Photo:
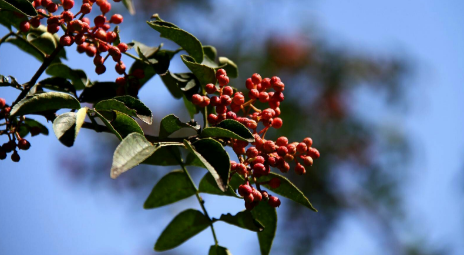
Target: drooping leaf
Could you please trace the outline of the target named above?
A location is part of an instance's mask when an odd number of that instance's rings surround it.
[[[46,73],[52,76],[65,78],[71,80],[76,90],[81,90],[85,88],[87,86],[88,82],[87,76],[84,71],[83,71],[79,69],[72,69],[67,66],[67,65],[60,63],[56,63],[51,65],[47,68]]]
[[[228,188],[229,177],[230,167],[230,160],[228,155],[223,146],[218,142],[213,139],[206,138],[196,141],[193,145],[188,141],[184,139],[184,143],[189,151],[195,155],[202,163],[207,170],[211,173],[219,187],[221,191],[225,192]]]
[[[271,180],[272,178],[276,178],[280,179],[280,185],[278,188],[274,189],[270,189],[269,185],[265,184],[264,186],[269,189],[273,192],[279,194],[296,202],[303,205],[316,212],[318,211],[312,206],[312,205],[303,193],[289,180],[285,177],[276,173],[271,172],[269,175],[260,177],[258,181],[261,182],[265,182]]]
[[[212,245],[210,248],[208,255],[232,255],[228,249],[226,248],[225,247]]]
[[[48,32],[45,26],[42,25],[37,28],[32,28],[27,35],[27,40],[36,47],[44,53],[48,55],[52,54],[53,51],[58,47],[59,41],[55,34],[52,34]],[[57,55],[60,58],[66,59],[66,52],[63,47]],[[54,62],[58,62],[60,61],[56,61]]]
[[[217,51],[215,47],[214,46],[206,45],[204,46],[203,47],[204,55],[208,57],[210,60],[214,61],[216,59],[217,55]]]
[[[210,224],[210,220],[204,214],[199,211],[192,209],[187,209],[176,216],[163,231],[157,241],[154,247],[155,251],[165,251],[176,247],[180,245],[189,239],[202,231],[207,228]]]
[[[133,5],[132,0],[124,0],[122,1],[124,5],[132,16],[133,15],[135,14],[135,9]]]
[[[195,130],[196,130],[200,127],[197,127],[193,126],[188,123],[184,123],[180,121],[180,119],[176,116],[172,114],[166,116],[161,120],[160,124],[160,128],[159,137],[161,138],[165,138],[182,128],[191,128]]]
[[[19,29],[20,24],[24,19],[25,21],[25,17],[19,17],[12,11],[3,9],[1,10],[0,11],[0,24],[4,25],[7,29],[11,29],[12,26],[16,28],[17,29]]]
[[[156,151],[148,158],[142,163],[144,164],[153,165],[166,166],[179,165],[179,161],[177,160],[181,158],[181,154],[179,148],[179,147],[183,147],[183,144],[165,144],[161,143]]]
[[[235,120],[230,119],[226,119],[226,120],[221,121],[216,127],[222,128],[231,131],[250,142],[254,142],[254,138],[252,134],[249,129],[239,122]]]
[[[114,82],[93,82],[93,84],[85,88],[80,96],[81,103],[82,102],[96,103],[102,100],[114,98],[117,94],[116,92],[118,87],[118,85]]]
[[[24,123],[24,125],[28,128],[28,132],[29,132],[31,128],[36,128],[39,132],[40,134],[47,135],[49,134],[49,132],[48,128],[39,122],[33,119],[27,118],[25,118]]]
[[[148,25],[159,32],[160,32],[160,36],[168,39],[176,43],[184,49],[188,54],[194,58],[197,63],[202,63],[203,59],[204,52],[200,41],[195,37],[191,34],[179,28],[173,24],[168,22],[158,20],[156,21],[147,21]]]
[[[136,111],[136,116],[143,121],[148,124],[151,125],[153,121],[153,115],[150,109],[142,102],[138,99],[128,95],[124,95],[126,96],[120,96],[113,98],[113,99],[123,103],[126,106],[130,109],[132,109]]]
[[[52,90],[62,92],[70,93],[77,97],[76,90],[74,86],[66,79],[61,77],[51,77],[45,79],[38,82],[38,86]]]
[[[223,221],[230,224],[255,232],[259,232],[263,231],[264,227],[259,221],[255,219],[251,212],[247,210],[245,210],[240,212],[235,215],[227,214],[222,214],[219,220]]]
[[[41,62],[43,62],[45,58],[45,54],[32,44],[25,39],[24,38],[10,37],[4,42],[8,42],[16,46],[23,51],[33,56],[38,60]]]
[[[167,89],[168,89],[172,96],[178,99],[182,97],[183,95],[182,91],[180,90],[180,86],[178,85],[178,81],[168,70],[166,74],[160,76]]]
[[[157,147],[152,145],[142,134],[136,133],[132,133],[123,139],[116,149],[114,153],[112,166],[110,175],[113,179],[118,177],[121,174],[129,170],[143,162],[146,159],[153,154]]]
[[[143,135],[143,131],[136,121],[132,118],[126,114],[118,111],[114,111],[113,119],[110,122],[111,124],[118,133],[124,138],[130,134],[135,132],[140,134]]]
[[[144,204],[144,209],[150,209],[159,207],[173,203],[196,194],[196,189],[192,185],[188,176],[181,170],[175,170],[162,177],[154,187],[146,200]]]
[[[276,209],[268,205],[265,201],[261,201],[251,212],[255,219],[262,223],[265,227],[263,231],[257,233],[260,247],[261,255],[266,255],[270,254],[271,249],[274,237],[276,232],[277,226],[277,214]]]
[[[237,78],[239,73],[237,65],[234,62],[229,59],[225,57],[219,57],[219,62],[220,68],[224,69],[227,73],[227,76],[231,78]]]
[[[9,10],[19,12],[32,17],[37,16],[37,12],[30,1],[26,0],[0,0],[0,9]]]
[[[16,115],[21,115],[35,113],[50,110],[56,110],[64,108],[71,109],[80,109],[80,103],[75,98],[68,94],[59,92],[49,92],[45,93],[36,94],[31,97],[27,97],[18,102],[11,110],[10,114],[13,116]]]
[[[219,188],[216,182],[216,181],[210,172],[208,172],[201,180],[199,184],[199,188],[198,188],[200,192],[205,193],[217,195],[221,195],[230,196],[238,198],[242,198],[236,194],[233,188],[229,185],[227,190],[228,191],[224,192],[220,189]],[[234,175],[233,179],[237,175]],[[191,155],[193,154],[188,154]]]
[[[100,118],[107,128],[114,134],[115,134],[118,139],[122,141],[123,139],[123,138],[118,132],[111,124],[109,120],[105,118],[102,114],[96,111],[91,111],[99,118]]]
[[[244,141],[254,141],[254,139],[252,138],[246,139],[240,136],[233,132],[223,128],[215,127],[209,127],[202,130],[201,137],[209,137],[228,138],[232,138]]]
[[[206,84],[211,83],[215,84],[216,80],[215,69],[205,65],[196,63],[194,59],[191,57],[186,55],[182,55],[181,58],[185,65],[190,69],[200,82],[201,86],[204,88]]]
[[[54,120],[53,125],[54,133],[61,143],[68,147],[74,146],[73,145],[82,125],[84,122],[87,110],[87,108],[85,107],[80,109],[77,113],[72,112],[68,112],[60,115]]]

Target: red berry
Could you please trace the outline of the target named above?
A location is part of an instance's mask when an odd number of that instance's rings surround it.
[[[198,94],[194,94],[191,99],[193,104],[195,105],[199,105],[198,106],[203,103],[203,99],[204,100],[203,96],[202,96]]]
[[[206,85],[205,88],[205,89],[208,94],[212,94],[216,92],[216,88],[214,84],[210,83]]]
[[[111,43],[116,39],[117,35],[115,32],[110,31],[110,33],[109,31],[106,35],[106,41],[109,43]]]
[[[283,122],[281,118],[274,118],[272,122],[272,127],[276,128],[277,129],[281,128],[283,124]]]
[[[59,31],[60,27],[58,24],[54,23],[55,24],[48,24],[47,27],[47,31],[52,34],[57,33]]]
[[[311,147],[313,142],[311,138],[309,137],[305,137],[307,138],[303,139],[303,141],[307,146],[309,149]]]
[[[272,86],[278,82],[282,81],[281,80],[279,77],[275,76],[273,76],[270,80],[271,86]]]
[[[100,43],[98,46],[98,51],[101,52],[107,52],[109,49],[109,45],[105,43]]]
[[[239,106],[245,103],[245,99],[243,95],[244,94],[242,94],[238,92],[237,91],[234,95],[233,100],[234,104],[235,104]]]
[[[279,146],[277,149],[277,153],[278,155],[283,157],[284,156],[288,153],[288,150],[286,146]]]
[[[38,17],[34,17],[36,18],[31,18],[33,19],[29,20],[30,25],[35,28],[39,27],[41,23],[40,24],[40,19]]]
[[[88,3],[86,3],[82,5],[80,11],[81,13],[86,14],[90,13],[92,9],[92,6]]]
[[[261,83],[262,89],[265,90],[271,87],[271,80],[268,78],[266,78],[262,80]]]
[[[41,3],[41,5],[45,8],[51,3],[53,2],[50,0],[42,0]]]
[[[225,86],[223,89],[223,95],[232,96],[233,92],[233,91],[232,87],[228,86]]]
[[[252,99],[257,99],[259,96],[259,91],[256,89],[251,89],[249,92],[248,96]]]
[[[269,186],[273,189],[275,189],[279,187],[281,183],[281,180],[278,178],[275,177],[273,178],[269,181]]]
[[[247,167],[243,164],[238,164],[237,163],[236,168],[237,173],[241,175],[245,175],[247,172]]]
[[[125,77],[118,77],[115,82],[116,82],[116,84],[120,86],[124,86],[126,84],[126,80]]]
[[[229,82],[229,77],[225,75],[222,75],[218,77],[218,81],[220,86],[222,87],[228,84]]]
[[[293,155],[296,153],[296,146],[293,144],[289,144],[288,146],[287,144],[288,154]]]
[[[0,98],[0,108],[4,108],[6,104],[6,102],[4,98]]]
[[[80,20],[73,20],[68,24],[70,24],[73,30],[77,32],[81,32],[83,29],[83,22]]]
[[[248,203],[252,203],[254,201],[254,197],[252,193],[249,194],[245,196],[244,197],[245,202]]]
[[[27,150],[29,149],[31,145],[30,144],[26,139],[20,139],[19,138],[18,143],[17,145],[19,149],[23,150]]]
[[[300,153],[305,153],[307,149],[307,145],[304,143],[303,142],[299,143],[296,147],[296,150]]]
[[[252,193],[252,188],[247,184],[243,184],[238,187],[238,193],[242,196],[244,197]]]
[[[119,14],[114,14],[110,19],[110,23],[119,24],[123,22],[123,16]]]
[[[270,196],[268,202],[268,203],[270,206],[276,208],[274,207],[279,207],[281,204],[280,200],[278,200],[280,199],[274,196]]]
[[[20,30],[23,32],[28,32],[30,28],[30,24],[29,21],[25,20],[26,21],[22,21],[20,24]]]
[[[312,166],[313,164],[313,158],[309,156],[305,156],[307,157],[302,157],[303,159],[304,165],[308,166]]]
[[[124,74],[126,69],[126,67],[124,63],[122,62],[120,62],[116,64],[115,69],[118,74]]]
[[[103,14],[108,13],[111,9],[111,4],[108,2],[105,3],[101,5],[100,4],[100,9]]]
[[[90,25],[90,19],[86,17],[84,17],[83,19],[82,17],[82,22],[87,24]]]
[[[74,1],[72,0],[63,0],[62,4],[64,9],[67,10],[73,8],[74,4]]]
[[[100,65],[96,67],[95,71],[98,75],[102,74],[106,71],[106,67],[104,65]]]
[[[232,111],[228,111],[226,114],[226,118],[229,119],[236,119],[237,117],[236,113]]]
[[[109,53],[112,57],[115,62],[119,62],[121,58],[121,53],[119,49],[116,47],[112,46],[110,47],[109,47],[108,51]],[[140,70],[142,69],[138,69],[136,70]]]
[[[253,189],[252,193],[253,197],[253,201],[257,201],[258,202],[262,200],[262,195],[260,191],[256,189]]]
[[[210,98],[206,96],[203,96],[203,100],[201,104],[198,106],[203,107],[205,107],[209,105],[210,103]]]
[[[58,5],[54,3],[51,3],[46,6],[48,7],[46,7],[49,12],[52,13],[56,12],[58,9]]]
[[[266,169],[264,165],[265,164],[259,163],[257,163],[253,165],[253,174],[258,177],[263,175],[265,173]]]
[[[212,97],[211,98],[211,104],[212,106],[216,106],[220,105],[221,101],[219,97],[218,96],[214,96]]]
[[[284,83],[280,82],[275,83],[274,85],[272,85],[274,90],[278,92],[280,92],[284,91],[284,87],[285,87]]]
[[[297,162],[295,169],[296,174],[301,175],[305,174],[306,172],[306,170],[304,166],[298,163]]]
[[[260,83],[261,83],[262,79],[262,78],[259,74],[255,73],[256,74],[253,74],[251,78],[253,83],[256,85]]]
[[[0,160],[2,160],[6,159],[7,155],[7,154],[0,146]]]
[[[87,45],[84,43],[79,45],[78,44],[77,49],[78,53],[82,53],[86,52],[87,48]]]
[[[88,45],[86,48],[86,54],[90,57],[92,57],[96,55],[97,49],[92,45]]]
[[[106,34],[107,34],[105,30],[101,28],[98,28],[94,34],[95,37],[103,41],[106,41]]]
[[[72,20],[73,20],[74,16],[72,13],[73,12],[68,11],[64,11],[63,13],[62,11],[62,16],[64,20],[64,21],[69,22]]]
[[[288,139],[286,137],[282,136],[283,137],[279,137],[276,141],[276,144],[279,146],[284,146],[288,145]]]
[[[226,71],[223,69],[218,69],[216,72],[216,78],[219,79],[219,77],[223,75],[227,75]]]
[[[14,162],[18,162],[20,161],[20,157],[18,153],[16,152],[18,151],[14,151],[12,155],[11,156],[11,160]]]
[[[98,15],[100,16],[96,16],[94,20],[95,26],[97,27],[101,27],[105,24],[106,20],[106,17],[103,15]]]
[[[275,151],[275,145],[273,141],[268,140],[264,143],[263,148],[263,150],[267,153],[271,153]]]
[[[216,106],[216,112],[220,114],[223,114],[227,112],[227,107],[223,105],[220,105]]]
[[[260,102],[265,103],[269,101],[269,97],[268,93],[263,91],[264,92],[260,92],[258,97]]]
[[[121,53],[125,53],[128,49],[128,45],[124,43],[119,43],[117,46]]]
[[[222,95],[220,98],[220,101],[221,105],[227,106],[231,104],[232,102],[232,98],[231,100],[230,96],[226,95]]]
[[[86,38],[87,37],[83,34],[77,34],[75,37],[75,43],[79,45],[83,44],[85,42]]]
[[[250,147],[248,148],[246,153],[248,158],[254,158],[258,156],[259,152],[256,148],[257,147]]]
[[[320,157],[320,154],[318,150],[314,148],[313,149],[312,147],[308,149],[307,154],[307,155],[312,157],[312,158],[316,159]]]
[[[210,124],[213,125],[217,124],[218,120],[218,116],[214,114],[209,114],[207,119]]]
[[[72,37],[68,35],[63,35],[60,39],[60,44],[63,46],[68,46],[72,45],[73,41]]]

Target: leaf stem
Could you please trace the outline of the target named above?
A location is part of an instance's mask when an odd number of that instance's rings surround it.
[[[143,60],[139,58],[134,55],[133,55],[130,53],[126,52],[122,53],[134,59],[139,61],[144,62]]]
[[[0,45],[4,42],[11,36],[15,34],[14,32],[10,31],[10,32],[0,39]]]
[[[195,194],[203,211],[205,215],[210,221],[210,226],[216,246],[218,246],[218,242],[217,238],[213,224],[213,222],[206,209],[204,205],[205,202],[201,197],[199,193],[199,191],[190,175],[185,166],[183,162],[182,158],[178,158],[176,157],[176,159],[179,163],[182,168],[182,169],[189,179],[193,188],[197,191],[196,192]],[[175,155],[176,154],[172,153],[174,157],[175,157]]]

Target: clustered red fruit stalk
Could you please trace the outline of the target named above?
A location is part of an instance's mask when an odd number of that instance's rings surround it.
[[[5,119],[5,130],[0,130],[0,134],[7,134],[9,141],[0,146],[0,160],[6,159],[8,153],[13,152],[10,159],[14,162],[19,162],[20,158],[17,149],[24,150],[28,150],[31,146],[29,142],[25,139],[21,138],[18,132],[19,128],[23,125],[24,117],[20,118],[19,122],[14,124],[10,122],[8,118],[10,114],[11,108],[6,103],[5,99],[0,98],[0,121]],[[40,133],[40,129],[37,127],[29,129],[32,135],[36,135]]]
[[[207,84],[205,89],[208,94],[220,94],[210,97],[198,94],[192,95],[192,103],[200,107],[214,106],[217,114],[210,113],[207,117],[208,122],[213,126],[226,119],[234,119],[252,130],[255,141],[246,149],[248,142],[235,139],[231,139],[230,143],[240,162],[231,161],[231,179],[234,174],[239,174],[246,180],[238,189],[238,193],[244,198],[246,209],[251,210],[262,200],[267,200],[269,205],[277,208],[281,203],[278,198],[261,189],[261,185],[266,184],[272,189],[277,189],[280,185],[280,179],[273,178],[266,182],[257,181],[259,177],[269,175],[270,167],[274,167],[285,173],[290,170],[289,162],[295,161],[295,171],[299,176],[306,173],[305,166],[312,166],[313,160],[320,157],[319,151],[312,147],[312,139],[308,137],[301,142],[290,143],[286,137],[279,137],[275,142],[264,138],[269,128],[281,129],[283,122],[280,117],[281,111],[279,107],[284,98],[283,93],[285,86],[278,76],[263,79],[260,75],[256,73],[246,80],[246,87],[249,91],[248,94],[249,100],[245,102],[245,97],[242,92],[233,93],[232,87],[228,86],[229,80],[225,69],[219,69],[216,74],[219,85]],[[254,105],[257,101],[268,104],[269,108],[262,110]],[[240,112],[244,113],[244,118],[236,115]],[[258,130],[258,123],[261,123],[263,128]]]
[[[122,95],[128,94],[133,96],[137,96],[140,86],[139,79],[144,79],[144,71],[140,69],[136,69],[131,74],[127,74],[125,65],[121,59],[121,53],[125,53],[128,49],[128,45],[124,43],[115,44],[118,34],[114,31],[109,31],[112,24],[121,24],[123,21],[123,16],[119,14],[113,14],[109,20],[105,16],[111,9],[111,4],[106,0],[83,0],[79,13],[73,14],[70,10],[74,5],[74,0],[61,0],[61,4],[57,4],[49,0],[34,0],[32,4],[38,10],[39,16],[23,21],[20,25],[20,31],[27,33],[31,26],[36,28],[41,25],[41,19],[47,18],[47,32],[54,34],[58,32],[61,26],[64,27],[65,33],[60,39],[61,46],[70,46],[77,43],[77,51],[80,53],[86,53],[89,57],[93,57],[93,61],[95,65],[95,71],[98,75],[102,74],[106,71],[105,62],[110,56],[116,64],[115,69],[117,73],[124,76],[116,78],[116,82],[119,86],[117,94]],[[95,5],[98,6],[102,14],[95,17],[93,26],[88,18],[83,16],[91,12]],[[58,15],[54,15],[57,10],[62,6],[64,10]],[[120,0],[114,0],[114,2],[120,2]],[[102,54],[107,54],[103,58]],[[76,17],[80,14],[79,18]]]

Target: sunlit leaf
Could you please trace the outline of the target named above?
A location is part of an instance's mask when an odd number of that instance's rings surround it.
[[[37,94],[31,97],[27,97],[18,102],[11,110],[10,115],[21,115],[28,114],[50,110],[56,110],[65,108],[70,109],[80,109],[80,103],[72,96],[68,94],[59,92],[49,92]]]
[[[203,88],[206,84],[211,83],[215,84],[216,80],[215,69],[205,65],[196,63],[194,59],[191,57],[186,55],[182,55],[181,58],[185,65],[190,69],[200,82],[200,83]]]
[[[191,125],[187,123],[181,122],[179,118],[176,116],[172,114],[166,116],[161,120],[160,124],[160,128],[159,137],[161,138],[165,138],[182,128],[191,128],[195,130],[199,128]]]

